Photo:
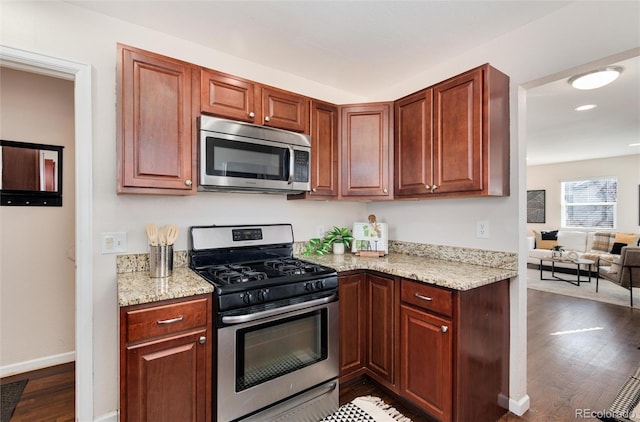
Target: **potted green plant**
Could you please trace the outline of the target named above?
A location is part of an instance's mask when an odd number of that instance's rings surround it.
[[[564,247],[560,245],[556,245],[551,248],[553,257],[558,257],[562,256],[562,252],[564,251]]]
[[[345,249],[350,248],[353,238],[351,230],[347,228],[334,226],[332,230],[328,231],[322,239],[318,238],[311,238],[308,242],[303,255],[307,256],[312,254],[321,255],[327,254],[333,250],[333,254],[343,254]]]

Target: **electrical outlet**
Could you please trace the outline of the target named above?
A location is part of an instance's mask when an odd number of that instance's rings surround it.
[[[323,238],[325,234],[325,227],[322,225],[318,225],[316,228],[316,237],[319,238]]]
[[[105,232],[101,234],[101,250],[102,254],[123,253],[127,251],[127,241],[126,232]]]
[[[487,221],[477,221],[477,238],[482,238],[486,239],[489,238],[489,222]]]

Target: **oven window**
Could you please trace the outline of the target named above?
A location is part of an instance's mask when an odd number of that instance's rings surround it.
[[[236,335],[237,346],[236,391],[238,392],[321,361],[327,359],[327,309],[321,309],[313,312],[239,330]]]
[[[207,136],[206,141],[206,174],[211,175],[273,180],[287,180],[288,174],[287,157],[289,153],[288,149],[246,142],[232,141]]]

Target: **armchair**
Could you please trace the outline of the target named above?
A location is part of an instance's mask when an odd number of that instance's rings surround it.
[[[627,246],[622,248],[619,260],[611,263],[603,262],[609,265],[603,265],[598,261],[598,276],[596,279],[596,292],[598,292],[599,276],[622,286],[630,291],[630,306],[633,307],[633,287],[640,287],[640,247],[631,246]]]

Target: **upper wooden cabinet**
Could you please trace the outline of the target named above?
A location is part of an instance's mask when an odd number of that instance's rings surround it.
[[[195,173],[197,167],[195,113],[192,84],[198,90],[197,79],[193,80],[197,72],[191,64],[137,49],[118,44],[117,83],[117,93],[118,111],[117,115],[118,193],[143,193],[188,195],[196,192]]]
[[[413,198],[469,196],[509,196],[509,80],[507,76],[488,65],[484,65],[402,99],[395,103],[396,118],[395,143],[395,169],[396,175],[395,196],[399,198]]]
[[[345,106],[341,107],[341,123],[342,127],[341,150],[341,194],[342,198],[363,199],[393,199],[393,192],[391,172],[393,155],[391,148],[392,124],[392,103],[371,103]]]
[[[288,130],[305,133],[309,133],[309,99],[301,95],[263,85],[231,75],[208,69],[201,69],[201,112],[217,116],[237,120]]]
[[[309,197],[317,197],[320,199],[326,199],[338,197],[339,148],[338,129],[339,118],[338,107],[335,105],[313,100],[311,104],[311,134],[312,150],[311,157],[312,161],[311,166],[311,190],[308,194]]]

